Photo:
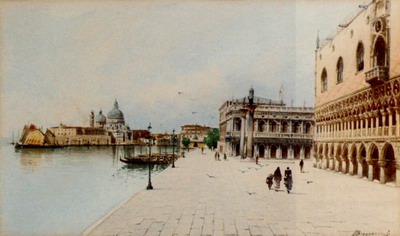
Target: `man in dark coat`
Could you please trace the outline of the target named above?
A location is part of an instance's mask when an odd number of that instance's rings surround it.
[[[288,194],[292,188],[293,181],[292,176],[292,172],[288,166],[287,169],[285,171],[284,179],[284,183],[287,189]]]
[[[300,166],[301,173],[303,173],[303,169],[304,163],[302,158],[299,164]]]

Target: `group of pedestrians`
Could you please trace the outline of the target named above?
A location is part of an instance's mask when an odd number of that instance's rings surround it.
[[[271,190],[273,184],[275,181],[275,185],[274,187],[275,191],[279,191],[280,189],[280,183],[282,180],[282,174],[279,166],[277,168],[273,174],[269,174],[266,180],[269,190]],[[292,171],[288,166],[284,173],[284,179],[283,177],[285,188],[286,186],[287,192],[288,193],[290,193],[291,190],[293,185],[293,180]],[[303,170],[304,162],[302,159],[299,164],[301,173],[303,173]]]

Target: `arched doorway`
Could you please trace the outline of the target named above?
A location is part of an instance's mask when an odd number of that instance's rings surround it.
[[[345,168],[342,169],[342,172],[346,174],[347,173],[349,173],[349,165],[350,161],[349,163],[348,153],[348,149],[347,144],[346,144],[343,149],[342,158],[342,159],[345,163]]]
[[[282,159],[287,159],[288,157],[288,147],[287,146],[283,146],[281,147],[282,153]]]
[[[326,165],[325,165],[328,170],[329,167],[329,151],[328,144],[325,144],[324,154]]]
[[[265,146],[263,145],[259,145],[259,157],[264,157],[265,155]]]
[[[330,152],[329,159],[333,160],[332,161],[332,165],[330,167],[331,170],[334,170],[336,165],[335,160],[336,160],[334,154],[334,144],[332,143],[330,147]]]
[[[277,147],[275,145],[271,145],[270,149],[271,147],[271,158],[276,158],[277,152]]]
[[[385,182],[395,182],[396,180],[396,165],[394,152],[393,148],[391,144],[387,144],[385,149],[384,150],[384,159],[386,162],[385,169],[384,167],[385,178]]]
[[[294,154],[294,158],[296,159],[300,159],[301,146],[298,145],[294,146],[294,150],[293,148]]]
[[[358,167],[357,152],[356,148],[353,144],[353,146],[351,150],[350,160],[353,166],[353,169],[351,173],[353,175],[357,175],[358,171]]]
[[[239,156],[240,154],[240,144],[236,144],[235,147],[235,156]]]
[[[361,177],[368,177],[368,164],[366,158],[366,150],[363,144],[360,148],[360,152],[359,150],[360,155],[360,159],[362,171],[362,173]]]
[[[305,159],[309,159],[311,156],[311,146],[306,146],[305,149]]]
[[[342,167],[341,154],[342,154],[341,151],[341,146],[339,145],[337,146],[336,157],[336,164],[338,168],[339,173],[340,172],[342,171]]]
[[[380,167],[378,162],[379,160],[379,152],[377,147],[375,146],[377,145],[372,144],[371,149],[370,155],[370,159],[372,163],[373,173],[372,180],[380,180]]]

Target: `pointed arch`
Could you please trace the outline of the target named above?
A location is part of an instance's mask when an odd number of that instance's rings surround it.
[[[387,142],[382,149],[382,158],[385,164],[383,170],[384,168],[384,182],[396,182],[396,177],[397,179],[396,172],[396,159],[394,150],[392,144]]]

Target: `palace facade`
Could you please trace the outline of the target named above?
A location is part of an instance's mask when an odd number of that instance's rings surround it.
[[[354,18],[347,22],[340,24],[336,35],[320,45],[318,39],[315,54],[316,65],[315,78],[315,105],[316,131],[314,151],[316,167],[366,178],[372,181],[377,181],[381,183],[390,183],[400,186],[400,24],[400,1],[390,0],[374,0],[366,5],[360,5],[360,11]]]
[[[219,151],[232,156],[251,157],[256,157],[257,155],[261,158],[293,159],[308,158],[312,157],[312,153],[314,122],[314,109],[310,107],[288,107],[284,104],[282,99],[278,101],[254,96],[254,89],[250,89],[249,96],[241,99],[234,99],[223,103],[219,110],[220,115],[219,122],[220,132]]]

